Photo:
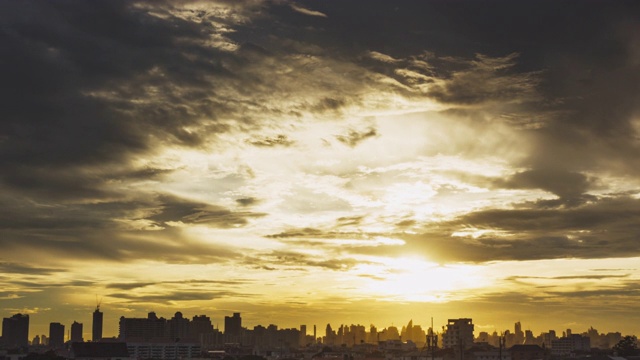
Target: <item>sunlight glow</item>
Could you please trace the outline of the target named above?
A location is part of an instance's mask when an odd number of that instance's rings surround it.
[[[380,259],[381,265],[361,265],[360,270],[372,275],[367,284],[365,290],[387,301],[419,301],[444,302],[462,298],[465,290],[487,286],[490,282],[478,274],[481,266],[463,265],[440,265],[417,258],[405,257],[387,258]]]

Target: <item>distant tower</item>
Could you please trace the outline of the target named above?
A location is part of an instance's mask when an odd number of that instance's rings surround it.
[[[306,342],[307,334],[307,329],[306,325],[300,325],[300,329],[299,344],[301,346],[305,346],[307,341]]]
[[[74,321],[71,326],[71,336],[70,338],[71,342],[83,342],[83,324],[78,322]]]
[[[103,322],[103,313],[99,310],[101,302],[100,300],[97,304],[95,311],[93,312],[92,335],[92,341],[95,342],[100,341],[102,338]]]
[[[515,323],[514,327],[515,333],[514,331],[515,339],[515,344],[521,344],[523,343],[525,338],[524,333],[522,330],[521,324],[519,321]]]
[[[65,326],[59,323],[50,323],[49,334],[49,346],[53,348],[60,348],[64,346],[64,336]]]

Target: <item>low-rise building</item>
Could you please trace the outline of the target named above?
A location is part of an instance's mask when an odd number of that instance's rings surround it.
[[[133,360],[128,351],[126,343],[122,342],[72,342],[69,353],[69,359],[80,360]]]

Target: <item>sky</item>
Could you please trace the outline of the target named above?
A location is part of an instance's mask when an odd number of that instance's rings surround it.
[[[516,321],[534,332],[595,329],[640,334],[640,1],[502,1],[258,0],[194,1],[24,1],[0,1],[0,317],[27,312],[31,318],[30,336],[48,333],[49,322],[84,322],[85,339],[90,339],[91,315],[98,302],[105,314],[105,336],[117,336],[118,317],[145,317],[150,310],[169,319],[177,310],[189,317],[205,313],[222,329],[224,316],[241,311],[244,326],[276,324],[283,327],[359,324],[383,327],[408,323],[444,325],[448,318],[472,317],[477,332],[512,329]]]

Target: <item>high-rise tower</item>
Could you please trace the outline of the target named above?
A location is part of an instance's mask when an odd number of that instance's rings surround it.
[[[227,338],[227,341],[234,342],[240,342],[240,337],[242,330],[242,326],[240,313],[233,313],[233,317],[225,316],[225,328],[224,333]]]
[[[29,320],[29,315],[25,314],[16,314],[9,318],[4,318],[2,324],[2,336],[5,343],[9,348],[18,347],[24,347],[28,346]]]
[[[70,341],[73,342],[83,342],[83,324],[76,321],[74,321],[71,326],[71,334]]]
[[[103,322],[103,313],[99,310],[100,304],[99,302],[94,312],[93,312],[92,335],[92,341],[95,342],[100,341],[102,338]]]
[[[59,323],[55,322],[50,324],[49,331],[49,346],[53,348],[59,348],[63,347],[64,343],[65,326]]]

